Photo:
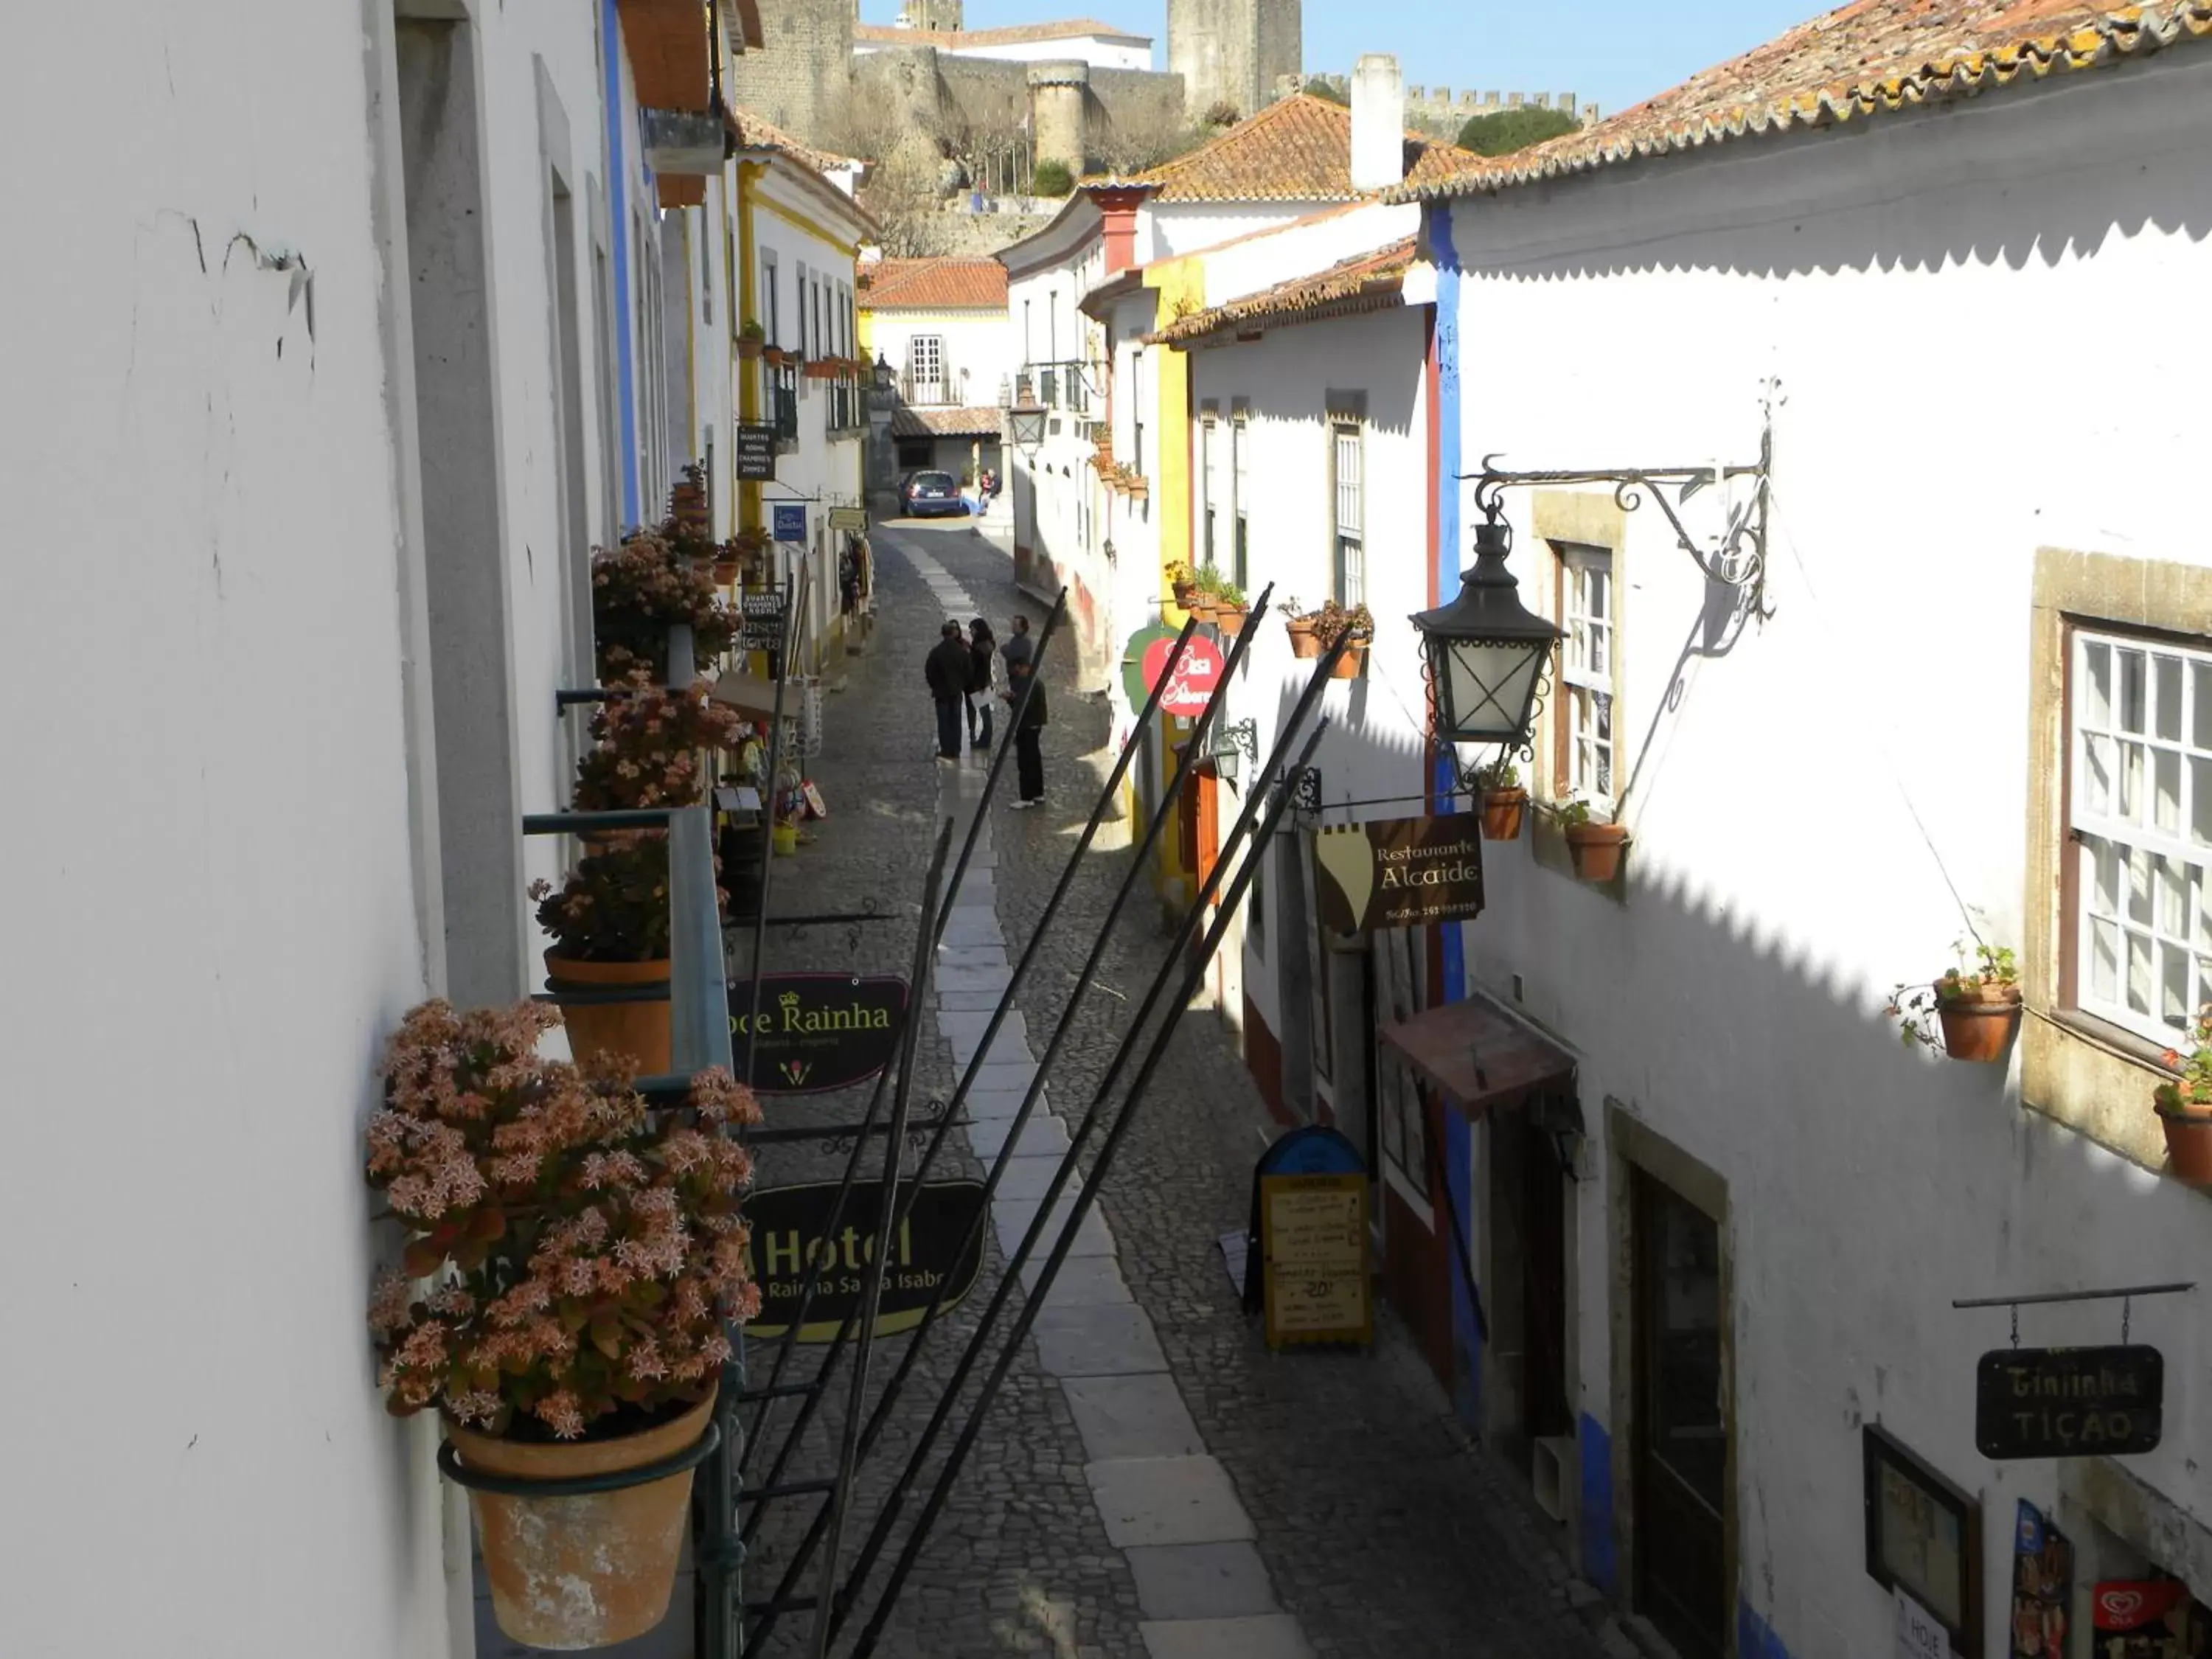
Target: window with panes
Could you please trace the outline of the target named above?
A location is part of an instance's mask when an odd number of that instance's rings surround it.
[[[2212,1000],[2212,652],[2177,641],[2081,629],[2073,634],[2068,683],[2069,711],[2068,812],[2075,866],[2067,887],[2071,902],[2074,1002],[2081,1010],[2165,1046],[2185,1031],[2194,1010]]]
[[[1230,430],[1233,550],[1231,579],[1241,590],[1249,588],[1249,438],[1247,417],[1240,411],[1232,417]]]
[[[1217,469],[1217,418],[1210,411],[1204,416],[1200,429],[1200,462],[1202,564],[1218,568],[1217,515],[1222,491]]]
[[[1560,770],[1565,789],[1602,812],[1611,811],[1616,795],[1616,714],[1613,675],[1616,645],[1616,603],[1611,551],[1604,549],[1568,545],[1560,551],[1562,628],[1560,718],[1563,750]]]
[[[1364,459],[1361,429],[1358,425],[1340,422],[1332,425],[1334,526],[1334,586],[1336,601],[1346,609],[1364,604]]]

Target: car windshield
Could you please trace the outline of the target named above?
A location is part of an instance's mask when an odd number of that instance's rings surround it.
[[[950,473],[942,471],[924,471],[915,474],[912,482],[915,489],[948,489],[954,487],[954,480]]]

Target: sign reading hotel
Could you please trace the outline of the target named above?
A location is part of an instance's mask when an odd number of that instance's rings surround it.
[[[1996,1350],[1982,1355],[1977,1375],[1976,1443],[1982,1455],[1995,1460],[2141,1455],[2158,1447],[2162,1435],[2163,1356],[2147,1344],[2122,1346]]]
[[[751,981],[733,981],[727,988],[732,1044],[742,1075],[748,1036],[752,1038],[754,1087],[765,1095],[824,1092],[872,1078],[893,1059],[908,1000],[908,983],[901,977],[796,973],[763,977],[756,1012]]]
[[[1167,667],[1179,632],[1155,624],[1138,631],[1126,642],[1123,662],[1126,690],[1132,712],[1141,709],[1155,686],[1162,686],[1160,709],[1164,713],[1185,719],[1203,714],[1226,668],[1225,658],[1218,642],[1194,630],[1171,677]]]
[[[1364,1346],[1371,1341],[1372,1314],[1369,1285],[1368,1187],[1365,1176],[1358,1174],[1263,1175],[1261,1178],[1261,1243],[1263,1254],[1266,1340],[1272,1349],[1296,1344],[1353,1343]]]
[[[1389,820],[1321,830],[1314,837],[1318,920],[1323,928],[1338,936],[1360,936],[1377,929],[1427,926],[1472,919],[1481,912],[1484,899],[1480,821],[1474,814]]]
[[[836,1182],[754,1191],[744,1199],[751,1268],[762,1295],[762,1312],[746,1328],[755,1339],[779,1338],[790,1329],[812,1263],[817,1263],[814,1290],[796,1340],[804,1344],[833,1341],[842,1322],[862,1306],[882,1218],[882,1188],[876,1182],[855,1182],[838,1211]],[[902,1187],[899,1203],[910,1193],[915,1200],[907,1219],[892,1237],[874,1328],[878,1337],[916,1328],[931,1302],[942,1295],[940,1313],[957,1305],[971,1291],[981,1267],[983,1185],[976,1181],[949,1181]]]

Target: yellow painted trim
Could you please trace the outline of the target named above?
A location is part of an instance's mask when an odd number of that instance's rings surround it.
[[[757,236],[752,211],[755,203],[754,190],[765,169],[765,163],[737,163],[740,324],[758,320]],[[749,424],[759,421],[761,373],[758,360],[734,359],[738,376],[738,408],[741,420]],[[739,484],[738,497],[740,529],[757,530],[761,526],[761,490],[757,482],[745,482]],[[733,436],[731,453],[736,452]]]
[[[1151,484],[1159,514],[1158,594],[1165,608],[1172,608],[1172,589],[1165,573],[1173,563],[1192,563],[1192,416],[1189,353],[1175,351],[1152,354],[1155,367],[1155,424],[1159,443],[1158,459]],[[1144,285],[1157,291],[1158,313],[1166,319],[1205,307],[1204,260],[1193,258],[1155,262],[1144,268]],[[1157,853],[1164,894],[1194,875],[1181,865],[1181,835],[1162,836]],[[1170,717],[1161,714],[1158,750],[1163,789],[1174,775],[1170,750],[1176,738]]]
[[[764,197],[757,198],[756,205],[827,244],[849,258],[857,256],[858,243],[836,234],[808,216]]]

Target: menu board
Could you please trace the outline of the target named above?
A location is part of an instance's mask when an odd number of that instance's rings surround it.
[[[2063,1659],[2068,1650],[2067,1627],[2073,1587],[2073,1554],[2070,1543],[2039,1509],[2022,1499],[2017,1508],[2013,1583],[2013,1631],[2010,1659]]]
[[[1371,1340],[1372,1311],[1370,1294],[1368,1192],[1366,1176],[1354,1174],[1263,1176],[1261,1180],[1261,1235],[1265,1260],[1265,1334],[1270,1348],[1301,1343],[1354,1343],[1364,1346]]]

